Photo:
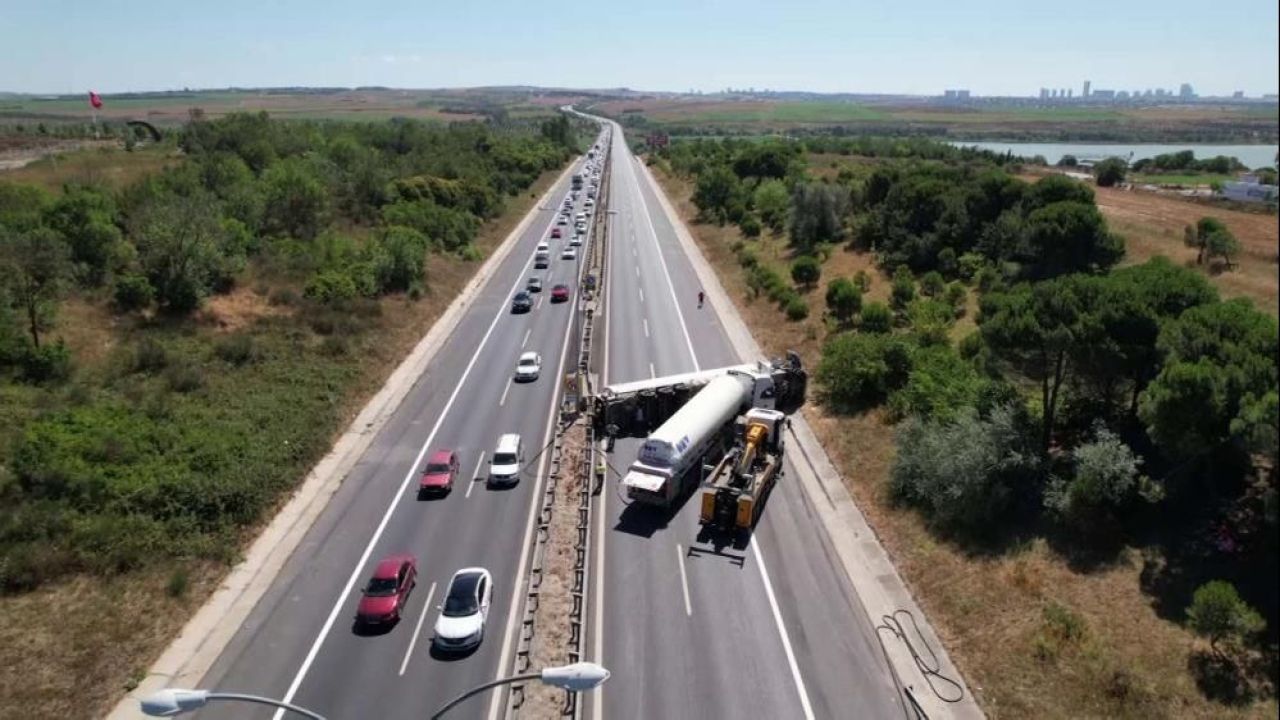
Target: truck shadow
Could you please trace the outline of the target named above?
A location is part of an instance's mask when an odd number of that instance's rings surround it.
[[[679,514],[692,493],[687,492],[675,499],[670,507],[665,508],[634,502],[627,505],[620,514],[618,520],[613,529],[622,532],[646,538],[652,537],[657,531],[667,528],[670,524],[672,519]]]

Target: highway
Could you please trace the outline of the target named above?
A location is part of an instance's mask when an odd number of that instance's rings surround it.
[[[550,438],[555,386],[568,346],[576,303],[550,304],[551,285],[573,282],[575,262],[558,259],[565,240],[551,240],[551,268],[533,270],[533,247],[550,234],[556,208],[569,189],[563,182],[475,298],[442,349],[374,440],[203,681],[203,687],[286,699],[332,718],[422,718],[463,690],[512,672],[518,594],[525,579],[534,514],[546,467],[538,452]],[[585,656],[609,667],[613,677],[602,689],[585,695],[582,707],[589,718],[894,718],[906,716],[871,626],[797,485],[784,479],[770,498],[752,541],[744,551],[698,543],[697,503],[687,503],[669,518],[627,507],[615,474],[599,497],[593,515]],[[652,186],[616,126],[612,136],[610,239],[603,350],[596,353],[605,382],[620,382],[756,360],[736,357],[711,306],[698,308],[696,277]],[[458,658],[433,657],[430,633],[450,574],[472,564],[492,572],[496,588],[484,642],[474,653]],[[400,623],[385,633],[358,632],[352,623],[360,589],[378,558],[398,552],[411,552],[418,558],[418,582]],[[489,490],[482,481],[486,458],[503,432],[521,433],[528,462],[519,484],[511,490]],[[415,483],[426,453],[445,446],[461,454],[461,476],[452,494],[440,500],[418,500]],[[512,315],[509,300],[533,274],[543,278],[544,288],[532,313]],[[543,355],[542,378],[530,384],[510,383],[517,355],[531,349]],[[455,709],[449,717],[496,719],[503,696],[492,692]],[[203,710],[202,718],[268,718],[273,712],[237,704]],[[640,441],[620,440],[608,461],[624,472]]]
[[[514,603],[524,577],[535,507],[546,466],[541,449],[550,439],[556,386],[569,338],[577,303],[550,303],[552,285],[565,282],[576,293],[576,261],[559,259],[567,239],[551,240],[550,268],[533,269],[534,245],[548,237],[561,201],[570,192],[567,175],[488,282],[484,285],[439,353],[388,421],[204,679],[203,687],[283,698],[332,718],[423,718],[464,690],[495,678],[514,652]],[[432,628],[449,579],[455,570],[478,564],[493,573],[495,590],[484,641],[474,653],[460,658],[434,658],[430,650]],[[419,577],[400,622],[386,633],[359,632],[352,624],[361,588],[380,557],[404,551],[417,555]],[[487,460],[500,433],[520,432],[526,448],[526,466],[518,484],[510,490],[489,489],[472,477],[486,475]],[[416,490],[425,452],[448,447],[461,453],[461,472],[452,494],[442,499],[418,500]],[[517,356],[530,349],[543,357],[542,377],[531,383],[511,383]],[[531,313],[511,314],[511,298],[533,276],[544,279]],[[202,718],[266,718],[273,714],[240,703],[206,708]],[[450,715],[463,718],[487,716],[491,698],[476,698]],[[573,210],[582,210],[585,192]]]
[[[616,474],[612,473],[594,515],[588,655],[613,671],[612,679],[584,703],[591,718],[905,718],[905,711],[867,617],[837,563],[798,485],[784,479],[771,495],[752,540],[744,551],[698,543],[697,497],[670,515],[628,505]],[[615,125],[611,176],[609,265],[606,277],[606,320],[603,383],[617,383],[754,361],[736,356],[711,306],[699,308],[697,278],[653,187]],[[620,474],[633,461],[641,440],[618,440],[608,462]]]

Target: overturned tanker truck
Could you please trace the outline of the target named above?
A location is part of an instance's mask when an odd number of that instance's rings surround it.
[[[753,524],[759,513],[760,501],[781,474],[781,421],[804,403],[808,377],[797,354],[789,352],[784,360],[765,361],[608,386],[593,398],[592,413],[595,432],[612,446],[612,440],[619,437],[646,437],[636,457],[621,482],[631,500],[664,508],[674,504],[703,479],[704,472],[711,471],[706,489],[714,498],[703,500],[703,523],[727,529]],[[724,463],[726,456],[739,457],[746,451],[752,455],[752,463]],[[737,509],[744,494],[750,507],[745,512]],[[737,474],[720,471],[721,466],[738,468]],[[766,424],[768,432],[749,428]],[[761,466],[755,459],[768,460]]]

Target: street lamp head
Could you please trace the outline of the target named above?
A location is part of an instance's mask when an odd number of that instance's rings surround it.
[[[589,690],[599,686],[609,679],[611,672],[599,664],[589,662],[579,662],[570,665],[544,668],[541,672],[541,682],[559,688],[575,692]]]
[[[168,688],[157,692],[141,700],[141,710],[145,715],[158,717],[171,717],[195,710],[204,706],[208,700],[208,691]]]

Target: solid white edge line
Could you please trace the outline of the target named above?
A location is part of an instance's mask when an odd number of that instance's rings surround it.
[[[776,598],[767,569],[757,543],[752,540],[751,545],[760,573],[769,603],[783,646],[788,665],[799,696],[805,720],[813,720],[814,716],[805,684],[800,672],[790,640]]]
[[[478,483],[476,479],[478,477],[484,461],[485,451],[481,451],[474,471],[468,482],[466,491],[464,495],[464,499],[468,499],[474,487]]]
[[[421,614],[411,638],[399,670],[399,675],[403,677],[421,631],[422,625],[431,606],[430,604],[437,584],[433,582],[430,588]]]
[[[526,568],[529,560],[534,521],[537,515],[538,501],[541,495],[546,467],[551,453],[543,452],[525,529],[520,564],[513,583],[510,609],[495,679],[501,679],[512,661],[510,656],[511,640],[514,635],[521,605],[519,598],[526,574]],[[572,335],[571,329],[577,315],[579,302],[574,301],[568,317],[556,378],[562,378],[566,360],[569,340]],[[547,420],[547,427],[541,446],[545,448],[550,442],[555,426],[554,420],[559,392],[559,387],[553,390]],[[497,692],[489,691],[491,696],[488,720],[496,720],[504,693],[500,687]],[[580,289],[581,276],[574,280],[575,296]]]
[[[513,381],[510,376],[507,381],[506,385],[500,399],[499,406],[505,406],[505,401]]]
[[[443,423],[498,322],[507,311],[506,304],[502,303],[463,372],[450,397],[394,495],[343,589],[294,678],[282,699],[286,703],[292,702],[324,642],[336,621],[372,552],[382,535],[432,441]],[[530,255],[505,297],[511,297],[533,262]],[[273,720],[282,720],[285,710],[280,708],[273,714]],[[530,522],[536,513],[536,504],[531,507]],[[555,220],[553,215],[547,222]],[[499,267],[494,274],[501,272]]]
[[[634,165],[627,164],[635,190],[640,200],[643,210],[643,214],[660,261],[667,283],[684,338],[696,372],[701,370],[689,332],[680,307],[668,267],[656,234],[656,230],[649,215],[649,210]],[[637,264],[637,274],[639,269]]]
[[[677,556],[683,593],[685,607],[687,616],[691,617],[692,613],[689,588],[684,559],[684,551],[682,545],[677,543],[676,547],[677,551]]]

